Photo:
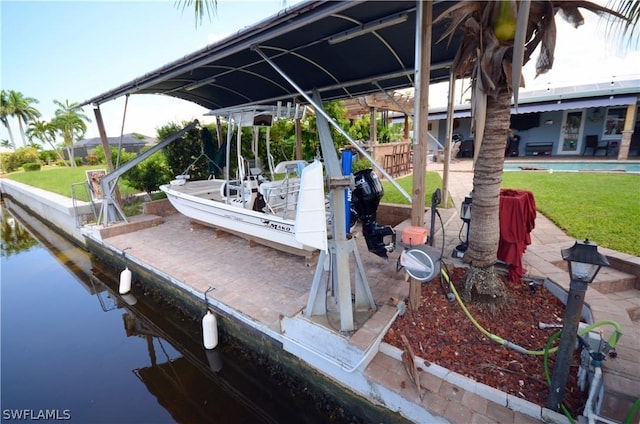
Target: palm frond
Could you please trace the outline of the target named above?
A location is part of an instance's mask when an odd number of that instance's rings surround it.
[[[211,22],[211,17],[216,15],[217,11],[217,0],[175,0],[175,6],[181,9],[182,13],[187,8],[193,7],[195,15],[195,22],[196,26],[201,25],[205,14]]]
[[[536,62],[536,77],[547,72],[553,66],[556,41],[556,35],[557,33],[555,20],[550,19],[545,30],[542,34],[542,38],[539,55]]]

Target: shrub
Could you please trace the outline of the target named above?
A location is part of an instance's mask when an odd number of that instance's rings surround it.
[[[99,164],[106,164],[106,160],[104,150],[102,146],[98,146],[93,150],[93,154],[98,160]],[[119,166],[120,166],[138,156],[134,153],[121,150],[120,155]],[[115,147],[111,147],[110,149],[112,165],[116,168],[116,163],[118,160],[118,149]]]
[[[359,159],[361,160],[354,161],[352,165],[352,173],[354,174],[361,170],[368,169],[373,167],[371,163],[366,159]]]
[[[95,154],[92,153],[87,155],[86,160],[88,165],[96,165],[100,164],[100,162],[96,154]]]
[[[39,163],[26,163],[22,165],[22,167],[25,172],[34,171],[39,171],[41,168],[41,164]]]
[[[83,159],[80,157],[74,157],[74,159],[76,166],[82,166],[83,164]]]
[[[52,150],[47,150],[45,151],[41,151],[39,157],[39,158],[43,163],[47,164],[55,162],[57,158],[57,154]]]
[[[194,128],[189,131],[179,140],[177,140],[163,149],[171,175],[179,175],[189,168],[188,172],[192,180],[205,179],[209,176],[208,163],[206,159],[202,158],[195,163],[194,162],[202,152],[202,144],[200,140],[198,128]],[[158,141],[164,141],[172,135],[185,127],[187,123],[181,125],[172,122],[158,129]]]
[[[70,166],[70,161],[66,160],[57,159],[55,162],[55,166],[66,167]]]
[[[23,147],[16,150],[15,153],[19,166],[21,166],[26,163],[35,163],[39,161],[40,155],[37,149],[32,147]]]
[[[14,172],[19,168],[20,164],[16,155],[13,151],[9,153],[0,153],[0,170],[5,173]]]
[[[158,190],[160,184],[164,184],[170,181],[173,175],[170,171],[165,157],[162,150],[154,154],[124,174],[123,178],[128,185],[136,189],[150,193]]]

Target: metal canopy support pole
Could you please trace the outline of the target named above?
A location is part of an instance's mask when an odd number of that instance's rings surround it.
[[[174,134],[165,140],[157,144],[127,163],[103,177],[100,182],[103,193],[101,216],[103,221],[103,225],[106,226],[111,222],[117,222],[116,212],[126,223],[127,221],[124,213],[114,200],[113,193],[117,185],[118,179],[125,173],[155,153],[181,137],[198,124],[197,119],[180,131]]]

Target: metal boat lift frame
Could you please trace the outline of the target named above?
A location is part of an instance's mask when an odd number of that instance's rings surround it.
[[[306,317],[326,314],[327,288],[321,283],[328,258],[331,265],[330,275],[332,287],[336,289],[340,320],[340,330],[346,332],[355,330],[353,303],[351,293],[350,258],[353,254],[356,263],[355,282],[355,308],[364,308],[377,309],[354,238],[346,232],[346,205],[344,190],[353,187],[353,176],[343,176],[340,163],[332,140],[329,123],[348,140],[362,155],[411,202],[411,197],[393,178],[326,113],[322,106],[322,100],[318,91],[314,89],[313,98],[302,89],[257,46],[252,49],[258,54],[302,96],[312,105],[317,114],[317,124],[321,148],[327,173],[327,181],[333,213],[330,232],[333,236],[328,240],[329,252],[321,252],[313,279],[312,286],[305,312]]]
[[[97,219],[98,223],[102,222],[102,225],[106,227],[111,223],[121,221],[128,222],[127,218],[115,199],[114,195],[118,180],[122,175],[142,162],[158,151],[162,149],[181,137],[199,124],[198,119],[194,121],[176,133],[173,134],[165,140],[157,144],[151,148],[103,177],[100,181],[103,195],[100,213]]]

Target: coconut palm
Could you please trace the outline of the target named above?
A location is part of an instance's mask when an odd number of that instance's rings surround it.
[[[450,20],[450,26],[443,39],[458,31],[464,34],[451,69],[460,78],[470,77],[472,86],[472,115],[475,145],[473,202],[471,209],[471,222],[469,236],[469,247],[463,259],[472,265],[465,282],[465,292],[467,296],[487,303],[492,307],[503,303],[506,295],[504,284],[494,272],[500,235],[499,218],[500,186],[503,171],[505,142],[510,125],[511,95],[517,104],[518,88],[524,84],[521,74],[522,66],[527,63],[536,48],[541,47],[536,64],[536,74],[546,73],[553,66],[556,38],[556,14],[576,27],[584,23],[580,9],[585,9],[600,15],[609,15],[625,19],[622,15],[612,10],[587,1],[528,1],[502,0],[494,2],[480,1],[457,2],[436,19],[435,23],[442,20]]]
[[[43,144],[45,143],[49,144],[62,162],[65,163],[64,158],[59,149],[55,146],[54,142],[56,137],[56,129],[51,123],[39,120],[36,120],[29,123],[29,127],[27,129],[27,135],[32,142],[34,138],[40,140]]]
[[[2,121],[9,131],[11,141],[14,142],[8,120],[9,117],[16,117],[18,121],[19,126],[22,139],[22,145],[26,147],[26,139],[24,129],[24,124],[40,117],[41,113],[32,105],[39,102],[36,98],[26,97],[21,93],[10,89],[8,92],[2,92]]]
[[[82,108],[78,108],[78,103],[75,102],[71,103],[67,100],[63,103],[57,100],[53,102],[59,107],[55,112],[55,118],[51,121],[51,125],[55,128],[55,132],[60,134],[63,139],[63,144],[67,151],[72,167],[76,167],[75,163],[73,143],[83,137],[86,132],[87,128],[86,122],[91,122],[89,118],[83,113]]]

